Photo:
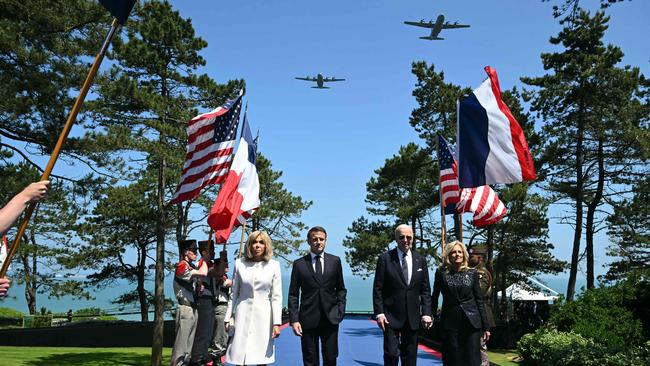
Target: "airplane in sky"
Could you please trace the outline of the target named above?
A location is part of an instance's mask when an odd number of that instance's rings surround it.
[[[445,18],[442,14],[437,17],[435,23],[431,20],[427,22],[423,19],[418,22],[408,21],[404,21],[404,24],[421,27],[427,28],[431,28],[431,35],[424,37],[419,37],[420,39],[431,40],[444,40],[444,38],[438,37],[439,33],[444,29],[467,28],[471,26],[469,25],[459,24],[457,21],[453,23],[445,22]]]
[[[311,77],[307,76],[303,77],[295,77],[295,79],[308,81],[312,81],[316,82],[317,86],[312,86],[312,88],[325,89],[330,88],[324,85],[325,82],[345,81],[345,79],[338,79],[334,77],[323,77],[323,75],[319,73],[316,77]]]

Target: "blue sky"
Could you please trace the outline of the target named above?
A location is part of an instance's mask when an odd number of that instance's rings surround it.
[[[552,6],[562,0],[543,3],[539,0],[470,1],[466,0],[424,1],[370,0],[316,2],[292,0],[253,0],[222,2],[203,0],[171,2],[184,18],[191,18],[197,34],[210,44],[202,53],[208,64],[202,71],[221,82],[237,78],[246,79],[249,117],[253,130],[260,128],[260,150],[272,161],[274,168],[284,172],[282,180],[289,190],[315,203],[302,219],[309,225],[322,225],[328,229],[328,251],[343,256],[345,251],[341,244],[352,221],[365,213],[365,184],[386,159],[395,154],[401,146],[413,141],[421,142],[408,123],[410,112],[417,106],[411,94],[417,79],[411,74],[411,62],[424,60],[444,71],[447,81],[476,88],[485,77],[483,67],[489,64],[498,70],[502,88],[523,87],[518,77],[543,75],[539,53],[557,50],[547,41],[562,28],[552,16]],[[613,16],[605,40],[621,47],[625,54],[624,63],[641,67],[642,72],[648,74],[648,45],[650,2],[637,0],[614,5],[607,12]],[[435,19],[441,12],[449,20],[469,24],[472,28],[442,31],[443,41],[425,41],[417,38],[427,34],[427,30],[403,25],[404,20]],[[568,260],[570,256],[571,228],[553,222],[550,233],[557,257]],[[295,76],[314,75],[318,73],[348,79],[327,90],[310,89],[311,83],[295,80]],[[598,274],[605,271],[599,267],[608,261],[604,253],[607,237],[600,235],[596,257]],[[594,10],[599,2],[582,0],[582,5]],[[548,216],[559,216],[564,208],[554,207]]]

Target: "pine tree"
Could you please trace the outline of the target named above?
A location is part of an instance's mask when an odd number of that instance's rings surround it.
[[[155,227],[156,245],[155,256],[154,331],[152,351],[152,365],[160,365],[162,361],[162,341],[164,301],[165,249],[166,239],[173,235],[177,242],[184,239],[192,229],[188,217],[194,202],[190,201],[170,206],[168,202],[176,188],[185,154],[186,139],[185,128],[187,120],[197,113],[198,108],[213,108],[236,94],[236,89],[243,88],[243,81],[232,81],[225,85],[219,85],[206,75],[198,73],[198,69],[205,65],[205,60],[198,53],[208,45],[205,41],[195,35],[191,20],[182,18],[166,1],[153,1],[136,7],[129,21],[125,38],[115,40],[113,52],[108,56],[115,62],[103,79],[97,92],[99,98],[92,106],[97,113],[97,123],[92,136],[95,140],[94,146],[98,154],[122,154],[125,170],[121,176],[134,182],[145,172],[155,172],[155,184],[149,194],[155,198]]]
[[[439,194],[435,188],[435,179],[438,175],[438,169],[429,152],[413,143],[401,147],[398,154],[386,160],[382,167],[375,170],[375,174],[367,184],[367,212],[379,220],[370,222],[365,217],[355,220],[349,230],[352,236],[346,236],[343,245],[351,250],[346,251],[346,256],[350,262],[355,264],[352,268],[355,273],[366,275],[373,269],[377,257],[393,239],[393,229],[397,224],[408,223],[414,230],[415,237],[413,245],[421,255],[434,255],[439,242],[432,233],[434,225],[430,215],[439,203]]]
[[[563,44],[563,52],[541,54],[544,68],[554,73],[534,78],[521,78],[526,83],[539,88],[532,96],[532,109],[546,120],[543,130],[545,143],[543,163],[548,177],[546,189],[552,193],[554,201],[571,205],[575,210],[575,214],[565,220],[575,226],[567,298],[573,300],[583,229],[586,228],[586,251],[588,288],[594,288],[593,237],[597,229],[596,213],[607,197],[618,194],[621,186],[604,184],[610,180],[624,183],[627,173],[636,174],[631,168],[643,149],[637,137],[639,133],[647,135],[647,129],[640,124],[647,116],[643,102],[639,100],[637,94],[641,92],[642,78],[637,70],[629,68],[617,69],[615,65],[621,60],[622,52],[618,47],[603,44],[602,39],[607,28],[607,19],[601,11],[592,17],[586,12],[581,12],[572,26],[564,28],[557,37],[551,37],[551,43],[556,45]]]
[[[633,186],[634,195],[630,198],[621,200],[614,205],[614,213],[607,220],[609,224],[608,233],[613,243],[608,249],[608,254],[616,259],[611,263],[608,271],[604,277],[609,281],[617,281],[629,277],[631,273],[636,272],[646,277],[650,272],[650,175],[646,175],[646,177]]]

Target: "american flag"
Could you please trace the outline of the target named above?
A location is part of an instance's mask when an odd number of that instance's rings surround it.
[[[457,164],[454,157],[455,153],[447,142],[442,136],[438,135],[438,152],[440,171],[440,177],[439,182],[442,193],[442,203],[446,214],[450,214],[454,212],[455,204],[459,202],[460,193],[459,190],[457,170]]]
[[[196,198],[204,187],[208,185],[220,183],[224,180],[229,168],[235,143],[235,138],[238,127],[242,103],[242,91],[238,97],[228,101],[223,105],[210,112],[196,116],[188,122],[187,131],[188,136],[186,158],[182,171],[179,185],[175,194],[170,201],[172,204]]]
[[[440,164],[440,188],[442,192],[443,207],[445,207],[445,214],[450,214],[454,212],[473,212],[473,224],[478,227],[490,225],[500,220],[507,212],[505,205],[501,202],[496,193],[488,184],[480,187],[459,189],[457,171],[457,164],[453,147],[442,137],[438,134],[439,150],[438,152]]]

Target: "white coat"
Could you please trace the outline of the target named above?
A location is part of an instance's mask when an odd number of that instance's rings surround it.
[[[275,362],[274,347],[274,340],[271,336],[273,325],[282,325],[282,291],[280,265],[278,261],[273,260],[256,262],[238,259],[236,263],[231,294],[225,318],[230,321],[230,325],[234,325],[234,334],[226,353],[226,362],[238,365],[268,364]]]

